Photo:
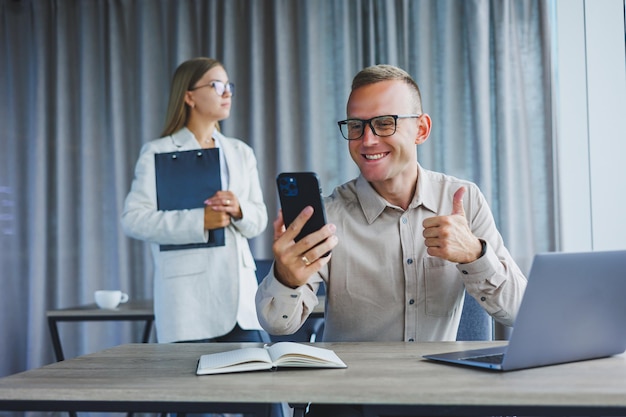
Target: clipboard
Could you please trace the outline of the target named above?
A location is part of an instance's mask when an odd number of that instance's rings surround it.
[[[204,207],[204,201],[221,189],[221,183],[219,149],[211,148],[155,154],[155,166],[157,205],[158,210],[180,210]],[[223,246],[225,245],[224,228],[209,230],[208,242],[176,245],[160,245],[160,251],[180,250],[197,248]]]

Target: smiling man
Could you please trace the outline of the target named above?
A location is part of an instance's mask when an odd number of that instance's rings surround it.
[[[286,230],[280,214],[274,223],[274,266],[257,291],[257,310],[262,326],[272,334],[291,334],[298,330],[318,302],[316,292],[320,284],[326,285],[326,300],[324,341],[455,341],[465,291],[469,292],[494,319],[508,326],[513,325],[526,285],[526,279],[505,247],[485,198],[474,183],[422,168],[417,161],[417,147],[428,139],[431,129],[431,117],[423,112],[418,84],[403,69],[387,65],[378,65],[364,69],[355,76],[347,106],[347,119],[339,122],[342,135],[347,141],[351,156],[360,169],[360,176],[336,188],[325,201],[329,224],[298,242],[293,240],[313,212],[309,206]],[[322,255],[332,250],[330,257]]]

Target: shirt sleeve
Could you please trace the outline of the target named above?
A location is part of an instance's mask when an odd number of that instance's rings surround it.
[[[121,219],[122,228],[127,235],[134,238],[160,244],[176,244],[199,243],[205,242],[208,236],[204,228],[204,208],[184,210],[161,211],[157,209],[155,169],[154,159],[155,149],[153,143],[148,143],[143,146],[135,168],[135,175],[129,193],[126,198]]]
[[[504,245],[503,239],[497,229],[490,209],[484,197],[477,187],[471,187],[471,192],[475,194],[471,201],[476,202],[465,209],[473,234],[487,242],[487,249],[484,256],[471,263],[457,265],[468,293],[473,296],[484,309],[497,321],[507,326],[513,326],[526,286],[527,280]]]
[[[274,275],[274,265],[268,274],[260,284],[256,296],[256,305],[258,318],[261,325],[268,333],[276,335],[286,335],[295,333],[304,323],[319,301],[316,295],[316,291],[319,284],[307,284],[294,289],[288,287],[279,282]]]

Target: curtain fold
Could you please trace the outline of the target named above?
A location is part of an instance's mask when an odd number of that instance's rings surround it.
[[[280,171],[315,171],[320,174],[324,194],[358,174],[335,122],[343,118],[352,77],[364,66],[380,63],[396,64],[411,73],[422,89],[424,108],[433,118],[433,135],[417,150],[422,166],[475,181],[486,195],[508,247],[524,270],[528,269],[533,253],[555,249],[555,230],[549,50],[550,44],[546,2],[535,0],[397,0],[298,0],[154,0],[148,1],[0,0],[0,140],[4,157],[0,169],[0,275],[2,279],[0,333],[6,342],[0,348],[0,376],[51,363],[54,359],[45,318],[46,310],[91,303],[95,289],[122,289],[135,299],[152,298],[152,265],[147,245],[124,237],[118,221],[141,144],[161,135],[172,73],[182,61],[199,55],[221,59],[237,89],[230,118],[222,123],[223,132],[251,144],[257,156],[265,199],[272,221],[278,211],[275,178]],[[66,358],[139,339],[142,324],[120,323],[64,324],[60,330]],[[272,222],[263,235],[251,242],[256,257],[271,257]]]

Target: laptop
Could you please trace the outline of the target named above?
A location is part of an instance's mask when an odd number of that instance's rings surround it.
[[[535,255],[528,279],[528,284],[508,344],[499,347],[426,355],[426,359],[443,362],[502,371],[508,371],[604,357],[622,353],[626,350],[626,250],[574,253],[547,253]]]

